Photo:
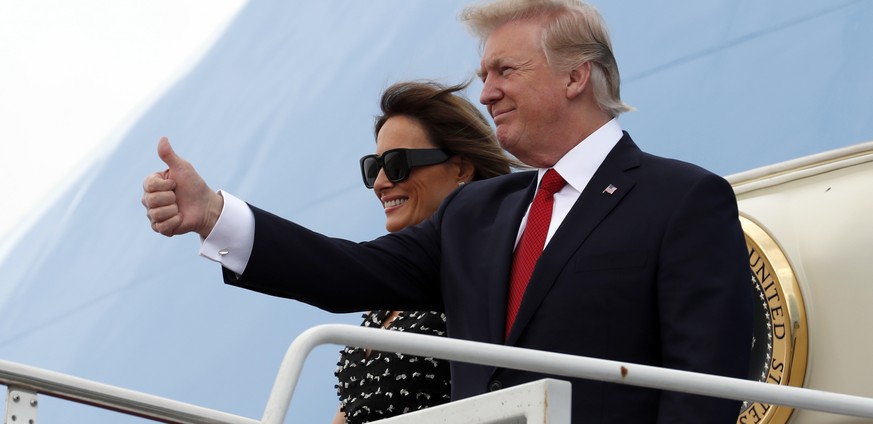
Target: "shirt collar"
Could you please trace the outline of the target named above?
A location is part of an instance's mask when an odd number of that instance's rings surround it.
[[[623,131],[617,119],[613,118],[579,143],[562,157],[553,167],[575,191],[581,193],[609,153],[623,136]],[[547,169],[538,169],[538,185],[541,180]]]

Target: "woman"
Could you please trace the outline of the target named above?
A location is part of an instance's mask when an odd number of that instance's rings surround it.
[[[454,93],[466,87],[462,85],[446,87],[430,82],[401,82],[390,87],[382,94],[381,113],[375,121],[376,153],[361,158],[362,177],[366,186],[372,189],[385,210],[387,231],[394,232],[421,222],[431,216],[448,193],[469,182],[509,173],[511,166],[520,166],[504,154],[484,116],[470,102]],[[348,347],[341,351],[336,374],[339,381],[337,389],[341,404],[333,423],[365,423],[445,403],[450,400],[450,379],[448,362],[441,360]],[[445,336],[445,314],[429,311],[396,311],[378,310],[365,313],[362,326],[385,328],[391,330]]]

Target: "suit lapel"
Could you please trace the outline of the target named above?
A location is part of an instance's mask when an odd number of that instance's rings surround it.
[[[491,343],[500,344],[504,343],[504,337],[509,278],[517,230],[529,204],[532,200],[537,182],[537,172],[526,172],[530,177],[530,182],[527,187],[507,195],[504,201],[505,206],[500,208],[496,217],[494,228],[502,230],[493,232],[492,239],[488,245],[493,248],[492,257],[494,261],[491,265],[490,272],[486,273],[488,281],[487,293],[489,293],[487,300],[489,324],[489,335]]]
[[[589,235],[598,225],[634,187],[636,181],[627,175],[624,171],[639,165],[640,151],[626,133],[595,173],[546,247],[539,259],[527,287],[514,324],[506,341],[509,346],[515,344],[523,330],[552,287],[570,259]],[[610,185],[616,188],[611,194],[606,190]],[[508,273],[504,285],[508,284]]]

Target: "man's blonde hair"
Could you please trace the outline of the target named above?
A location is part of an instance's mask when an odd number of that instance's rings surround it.
[[[498,0],[484,5],[468,7],[462,13],[460,18],[483,43],[494,30],[506,23],[521,20],[542,20],[541,44],[548,63],[555,69],[563,71],[573,69],[587,62],[591,63],[591,74],[590,79],[596,100],[600,108],[614,117],[634,109],[620,100],[620,77],[606,26],[599,12],[592,6],[577,0]]]

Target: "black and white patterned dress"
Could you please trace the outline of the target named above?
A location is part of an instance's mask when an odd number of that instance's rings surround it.
[[[337,390],[347,423],[354,424],[370,422],[445,403],[450,400],[450,374],[448,361],[396,353],[372,351],[368,357],[365,348],[346,347],[341,351],[335,374],[338,380]],[[387,330],[442,336],[446,335],[445,315],[439,312],[417,311],[403,311],[388,325]],[[364,320],[361,326],[381,328],[390,311],[378,310],[363,315]]]

